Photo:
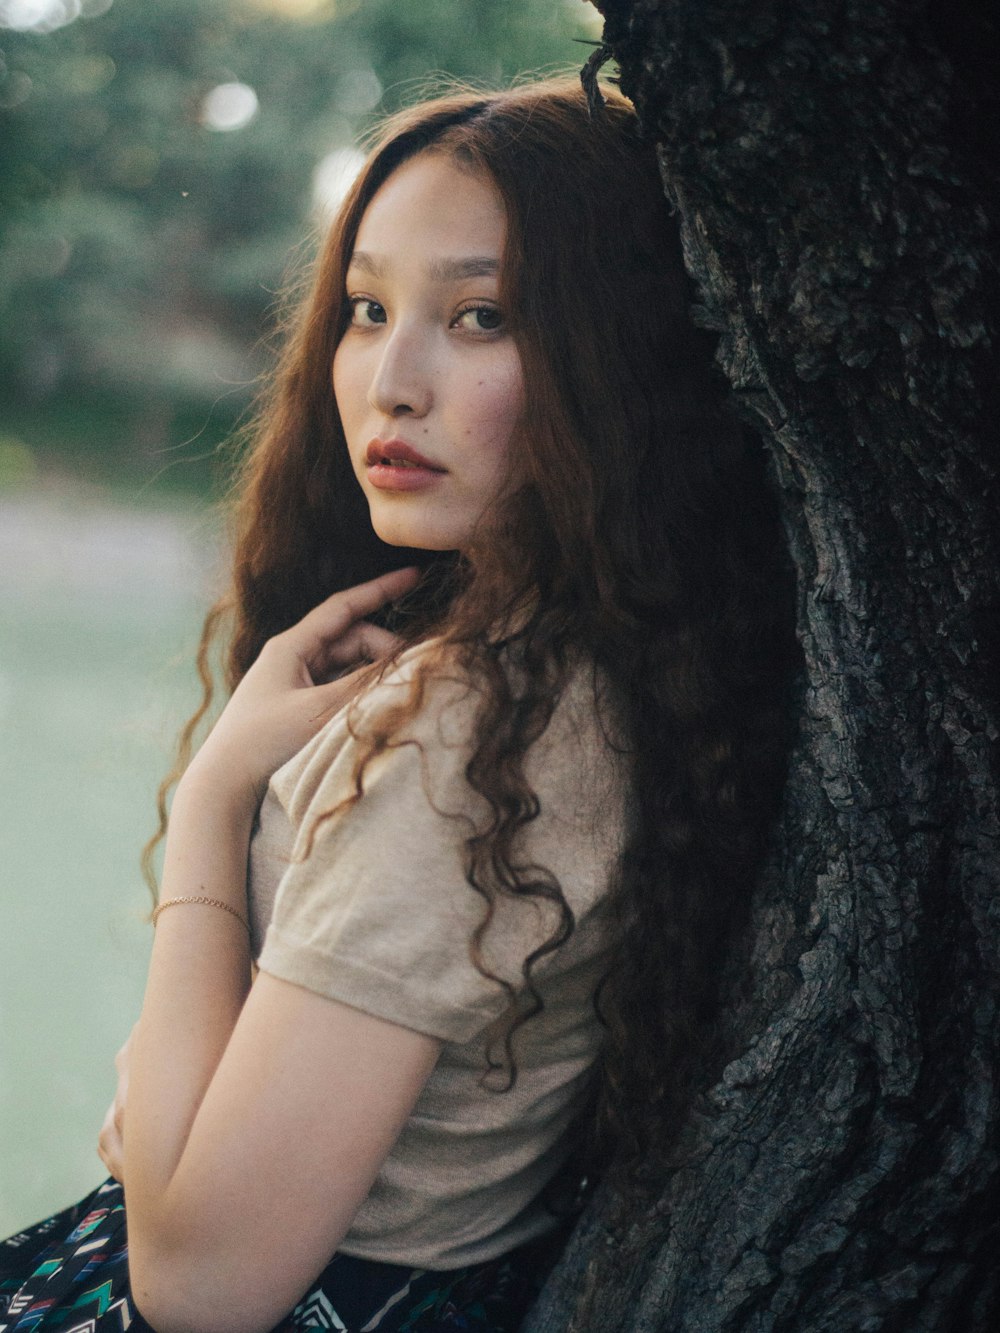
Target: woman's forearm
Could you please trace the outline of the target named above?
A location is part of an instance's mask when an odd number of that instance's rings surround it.
[[[144,1003],[133,1046],[125,1138],[125,1177],[131,1236],[142,1249],[144,1239],[165,1243],[162,1231],[170,1225],[169,1186],[179,1164],[197,1111],[224,1051],[251,984],[248,931],[232,913],[204,904],[179,904],[164,911],[158,919]],[[226,903],[246,920],[246,866],[254,806],[245,798],[219,793],[217,787],[199,777],[197,760],[175,793],[166,848],[160,901],[187,896],[204,896]]]

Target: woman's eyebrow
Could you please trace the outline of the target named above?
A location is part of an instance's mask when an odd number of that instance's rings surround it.
[[[381,277],[383,273],[383,265],[375,256],[365,252],[355,250],[350,257],[348,269],[359,268],[373,277]]]
[[[478,277],[494,277],[499,275],[501,261],[495,256],[470,256],[458,258],[435,259],[428,262],[428,271],[432,280],[438,282],[451,282]],[[362,251],[354,251],[348,267],[361,269],[373,277],[382,278],[385,274],[386,266],[381,257]]]
[[[499,259],[493,256],[472,256],[465,258],[431,260],[427,268],[433,280],[441,282],[455,281],[469,278],[498,276],[500,269]]]

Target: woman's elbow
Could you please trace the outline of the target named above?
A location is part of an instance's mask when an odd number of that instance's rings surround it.
[[[134,1264],[130,1257],[130,1286],[133,1302],[141,1316],[155,1333],[269,1333],[285,1311],[250,1307],[252,1296],[227,1292],[225,1283],[219,1283],[209,1274],[204,1282],[198,1281],[193,1270],[200,1266],[161,1258],[150,1264]]]
[[[133,1292],[133,1302],[140,1315],[155,1333],[265,1333],[274,1328],[276,1319],[260,1319],[249,1312],[206,1310],[201,1302],[194,1305],[183,1305],[170,1295],[160,1298],[154,1295],[148,1301],[145,1294],[137,1298]]]

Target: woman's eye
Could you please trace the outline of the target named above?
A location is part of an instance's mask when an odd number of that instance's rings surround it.
[[[475,333],[490,333],[498,331],[503,325],[503,318],[500,310],[495,306],[483,304],[465,308],[457,314],[453,325]]]
[[[350,325],[357,327],[369,327],[384,324],[387,318],[385,308],[371,298],[355,297],[348,300],[350,311]]]

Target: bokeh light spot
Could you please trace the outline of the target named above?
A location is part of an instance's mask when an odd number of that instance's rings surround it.
[[[239,130],[248,125],[257,115],[259,104],[255,90],[248,85],[236,81],[217,85],[204,97],[201,109],[201,121],[209,130],[224,132]]]
[[[30,95],[33,86],[31,78],[21,71],[12,71],[4,77],[0,77],[0,108],[12,109],[24,103]]]
[[[76,93],[89,94],[101,91],[111,83],[118,71],[115,61],[105,54],[90,54],[68,64],[64,78],[69,87]]]
[[[328,219],[334,216],[358,174],[365,160],[365,156],[355,148],[346,147],[334,150],[325,156],[317,165],[313,172],[312,185],[314,203],[321,216]]]
[[[19,31],[50,32],[70,23],[81,15],[81,0],[0,0],[0,26]]]
[[[114,0],[0,0],[0,28],[43,33],[50,32],[67,25],[79,17],[88,18],[96,17],[109,10]]]
[[[338,4],[336,0],[244,0],[244,3],[255,9],[269,13],[276,13],[283,17],[293,19],[309,19],[343,17],[343,3]]]
[[[383,91],[382,84],[374,70],[369,67],[350,70],[337,81],[334,96],[338,109],[350,115],[362,114],[374,108],[381,99]]]

